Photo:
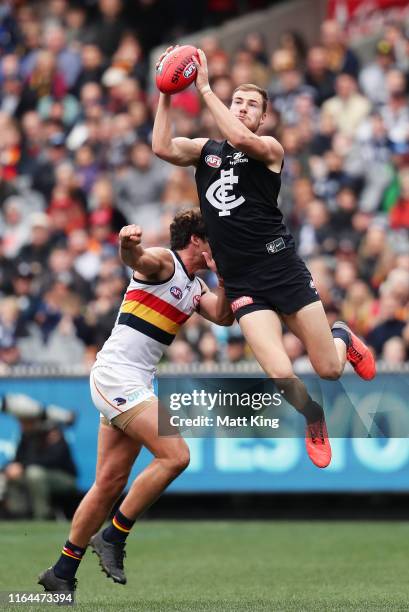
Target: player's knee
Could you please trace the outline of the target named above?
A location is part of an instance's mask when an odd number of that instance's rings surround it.
[[[329,380],[335,380],[339,379],[342,373],[342,368],[340,362],[329,362],[320,365],[316,370],[320,377]]]
[[[190,460],[190,454],[189,449],[186,444],[185,446],[180,448],[170,457],[166,459],[167,467],[170,472],[174,475],[178,475],[184,471],[188,467]]]
[[[110,498],[115,499],[121,494],[125,487],[128,479],[128,475],[122,474],[113,474],[110,472],[106,472],[98,477],[96,482],[96,486],[100,494],[105,498]]]
[[[271,378],[275,380],[277,384],[284,382],[290,379],[294,378],[294,374],[293,370],[291,366],[281,366],[276,364],[272,364],[268,369],[268,373]]]

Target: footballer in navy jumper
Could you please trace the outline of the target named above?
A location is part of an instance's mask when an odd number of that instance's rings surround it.
[[[311,460],[319,467],[326,467],[331,461],[331,450],[322,407],[312,400],[302,382],[295,376],[282,339],[282,322],[304,343],[313,367],[319,376],[328,379],[340,378],[347,359],[362,378],[369,380],[376,374],[375,361],[369,349],[343,322],[336,322],[331,330],[322,304],[309,271],[296,252],[293,238],[286,229],[277,201],[280,189],[284,152],[282,146],[274,137],[256,135],[266,116],[267,93],[254,84],[243,84],[234,90],[230,108],[226,107],[209,86],[206,55],[199,48],[198,55],[193,57],[197,69],[196,88],[224,138],[222,142],[201,138],[173,137],[170,115],[170,96],[161,92],[154,125],[152,145],[154,154],[178,166],[196,166],[196,180],[202,214],[205,221],[213,256],[225,285],[226,294],[244,335],[256,358],[269,376],[279,380],[287,399],[307,419],[306,446]]]

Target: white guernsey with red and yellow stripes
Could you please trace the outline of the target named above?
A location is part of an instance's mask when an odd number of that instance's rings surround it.
[[[189,276],[177,253],[171,252],[176,266],[172,277],[160,283],[154,283],[132,279],[125,294],[115,325],[110,336],[97,356],[96,366],[102,365],[117,369],[120,368],[123,375],[139,370],[146,382],[150,383],[165,347],[171,344],[181,326],[197,308],[200,301],[202,286],[198,278]]]

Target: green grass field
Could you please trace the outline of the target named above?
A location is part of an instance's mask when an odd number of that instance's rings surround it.
[[[362,611],[409,610],[409,583],[407,576],[409,553],[409,523],[325,522],[141,522],[134,530],[129,539],[126,562],[128,584],[123,586],[115,584],[101,573],[95,556],[88,551],[79,570],[76,611],[209,611],[231,612],[242,611]],[[37,574],[55,561],[66,538],[69,524],[57,523],[5,523],[0,523],[0,538],[2,554],[0,565],[0,591],[41,590],[36,583]],[[53,610],[56,606],[4,605],[0,610],[21,611]]]

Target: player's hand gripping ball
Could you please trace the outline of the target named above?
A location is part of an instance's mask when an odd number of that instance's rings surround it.
[[[156,74],[156,83],[159,90],[164,93],[173,94],[181,91],[185,89],[195,80],[197,71],[195,64],[192,59],[193,55],[197,56],[197,50],[194,46],[188,45],[174,47],[170,47],[165,54],[162,55],[157,65]]]

